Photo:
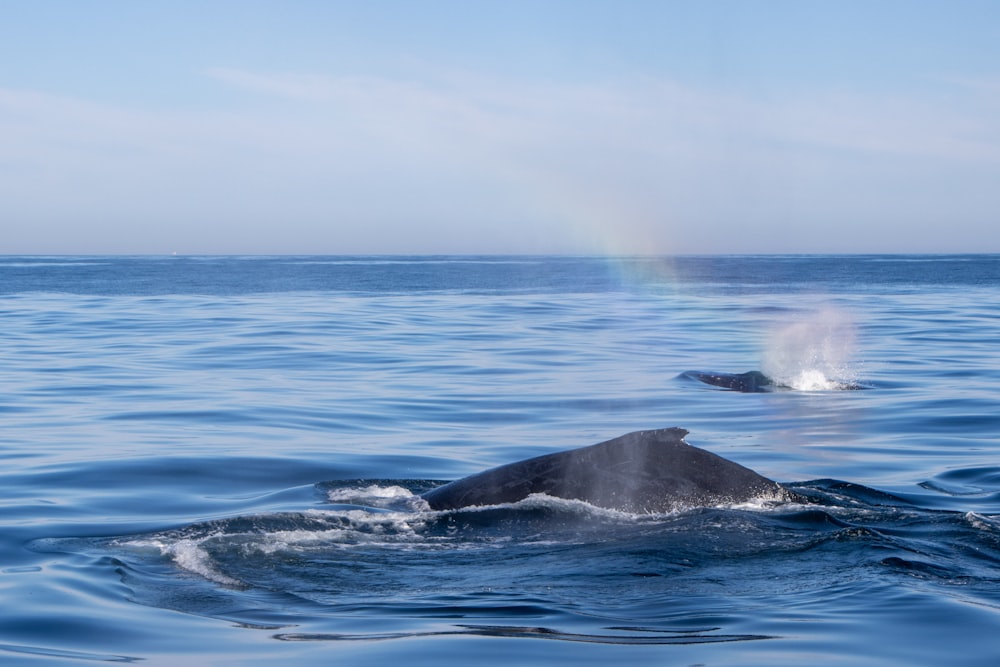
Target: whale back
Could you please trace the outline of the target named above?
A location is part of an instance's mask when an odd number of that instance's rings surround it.
[[[733,391],[748,393],[761,393],[773,390],[776,386],[774,380],[759,371],[751,371],[737,374],[727,373],[716,373],[697,371],[686,371],[680,375],[710,385]]]
[[[692,507],[738,503],[769,496],[784,497],[784,490],[776,483],[747,468],[684,442],[685,430],[678,427],[634,432],[591,446],[541,456],[501,466],[451,482],[425,493],[423,497],[433,510],[443,510],[517,502],[532,494],[541,493],[561,498],[581,500],[596,506],[633,513],[664,513]]]

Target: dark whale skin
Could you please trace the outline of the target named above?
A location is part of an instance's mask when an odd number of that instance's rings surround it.
[[[685,442],[686,430],[680,427],[633,432],[595,445],[541,456],[497,467],[452,482],[426,492],[422,497],[434,511],[517,502],[532,494],[545,494],[561,498],[580,500],[599,507],[640,514],[665,513],[697,507],[741,503],[763,498],[787,499],[788,495],[779,484],[745,467]]]

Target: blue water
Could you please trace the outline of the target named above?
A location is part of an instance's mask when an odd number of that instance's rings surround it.
[[[152,665],[387,664],[526,664],[885,665],[1000,665],[1000,256],[764,256],[597,259],[536,257],[0,257],[0,663],[36,665],[134,661]],[[514,460],[606,440],[633,430],[684,426],[689,441],[789,485],[808,501],[693,508],[672,514],[636,516],[543,496],[506,506],[431,513],[415,494],[441,482]],[[733,374],[757,369],[780,380],[781,390],[760,393],[725,391],[683,375],[690,370]]]

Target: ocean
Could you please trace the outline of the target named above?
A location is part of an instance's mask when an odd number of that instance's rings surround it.
[[[1000,665],[1000,255],[815,256],[484,257],[0,257],[0,664],[48,665],[131,662],[149,665],[434,665],[557,664],[874,666],[962,664],[967,667]],[[794,490],[794,500],[772,499],[640,515],[542,495],[493,506],[431,512],[418,494],[444,482],[521,459],[597,443],[633,431],[677,426],[690,431],[686,441],[750,468]],[[762,391],[734,391],[698,379],[757,370],[773,382]]]

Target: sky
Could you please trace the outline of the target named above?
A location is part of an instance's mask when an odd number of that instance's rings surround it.
[[[0,0],[0,254],[586,254],[1000,252],[1000,1],[629,0],[377,1],[297,0]]]

